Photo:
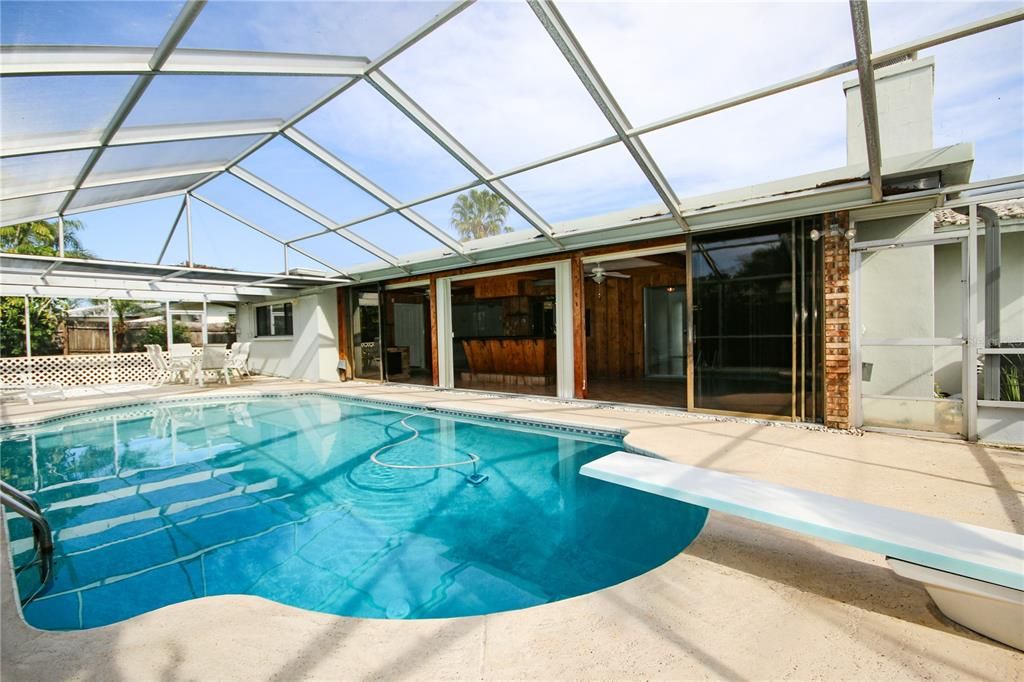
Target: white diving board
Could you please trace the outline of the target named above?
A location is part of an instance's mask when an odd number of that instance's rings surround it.
[[[952,618],[981,633],[1021,649],[1024,644],[1024,535],[1000,531],[819,493],[620,451],[605,456],[583,466],[579,473],[589,477],[882,554],[898,574],[923,581],[940,608]],[[990,612],[991,602],[1001,602],[995,613]],[[958,592],[952,604],[946,591]],[[962,601],[969,598],[974,608],[966,608]],[[975,613],[979,607],[986,613]]]

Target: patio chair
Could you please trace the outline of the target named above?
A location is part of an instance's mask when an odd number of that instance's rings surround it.
[[[227,361],[226,368],[238,372],[239,376],[244,375],[251,377],[250,371],[247,366],[250,347],[250,342],[235,342],[232,346]]]
[[[157,377],[157,383],[153,386],[157,387],[161,386],[175,375],[171,370],[163,355],[161,347],[155,344],[146,344],[145,348],[154,371]]]
[[[222,345],[208,345],[203,347],[202,357],[194,368],[195,375],[200,385],[204,385],[205,372],[212,372],[219,373],[223,378],[225,383],[230,384],[230,372],[231,368],[227,348]]]
[[[174,374],[180,374],[186,381],[193,382],[195,379],[196,369],[197,365],[192,346],[190,343],[173,343],[170,348],[170,360],[168,364],[168,370]]]
[[[24,399],[29,405],[33,405],[36,398],[57,396],[63,401],[67,398],[62,384],[58,382],[36,382],[28,373],[19,373],[14,375],[4,375],[0,381],[0,398],[5,400],[12,399]]]

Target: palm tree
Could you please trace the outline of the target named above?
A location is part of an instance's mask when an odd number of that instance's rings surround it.
[[[115,339],[115,352],[125,352],[131,349],[126,348],[127,342],[128,328],[127,317],[136,315],[144,311],[144,307],[135,301],[126,299],[116,299],[111,301],[112,312],[116,315],[116,321],[113,328]]]
[[[30,298],[31,342],[33,353],[45,355],[58,353],[62,348],[66,351],[66,321],[70,302],[66,299],[52,299]],[[0,227],[0,252],[34,255],[55,256],[59,253],[57,244],[59,228],[56,222],[38,220]],[[24,303],[22,297],[0,297],[0,356],[24,355]],[[83,228],[82,222],[77,220],[64,220],[65,255],[70,257],[87,258],[92,256],[83,246],[77,232]]]
[[[474,190],[459,195],[452,207],[451,225],[458,230],[460,242],[514,231],[505,224],[509,211],[508,205],[496,194],[487,190]]]
[[[0,251],[10,253],[53,256],[57,255],[58,223],[44,220],[37,220],[29,222],[0,227]],[[77,233],[85,226],[78,220],[64,220],[65,255],[70,257],[87,258],[93,256],[84,247]]]

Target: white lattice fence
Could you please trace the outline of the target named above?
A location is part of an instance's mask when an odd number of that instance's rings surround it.
[[[0,378],[4,383],[19,384],[19,376],[31,373],[34,383],[40,384],[57,382],[66,387],[86,385],[155,383],[158,377],[146,352],[132,353],[98,354],[57,356],[40,356],[29,359],[24,357],[0,358]],[[202,348],[194,348],[193,355],[201,355]],[[165,359],[169,358],[168,353],[163,352]]]

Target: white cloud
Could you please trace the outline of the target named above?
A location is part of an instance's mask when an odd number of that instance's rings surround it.
[[[561,2],[566,18],[635,126],[853,58],[848,2],[838,1],[807,3],[785,2]],[[612,131],[526,3],[478,2],[384,68],[390,76],[494,170],[502,170],[611,135]],[[845,161],[845,104],[840,81],[853,73],[658,131],[644,138],[681,198],[843,165]],[[1000,155],[998,159],[979,158],[977,169],[1013,166],[1015,150],[979,142],[1019,128],[1021,58],[1013,51],[1016,26],[1014,36],[992,45],[993,32],[938,51],[936,144],[978,139],[979,154]],[[375,181],[406,199],[464,181],[464,172],[440,161],[437,145],[362,85],[322,112],[316,133],[333,137],[342,152]],[[551,220],[607,210],[648,203],[655,197],[626,152],[616,146],[509,179],[511,186]],[[1006,3],[872,2],[873,44],[880,49],[1002,11]],[[273,27],[290,41],[309,31],[314,12],[306,11],[292,23]],[[978,93],[997,89],[1003,98],[994,102]],[[315,21],[331,27],[338,17],[322,15]],[[322,29],[313,30],[314,47],[320,50]],[[337,35],[337,45],[351,44],[348,32]],[[403,4],[383,3],[386,11],[401,12]]]

